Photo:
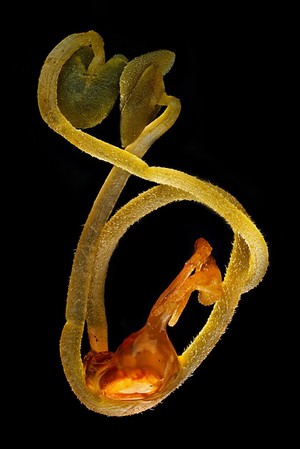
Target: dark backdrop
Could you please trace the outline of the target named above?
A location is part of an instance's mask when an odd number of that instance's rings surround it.
[[[287,209],[278,179],[289,157],[282,148],[283,135],[279,68],[284,64],[279,11],[210,9],[182,4],[163,13],[152,5],[135,7],[97,6],[64,10],[51,4],[31,10],[18,11],[18,25],[14,30],[14,50],[9,60],[16,78],[8,94],[15,96],[10,142],[14,143],[11,166],[14,177],[20,184],[12,206],[18,257],[11,262],[18,265],[21,276],[13,280],[12,290],[21,289],[12,315],[18,318],[17,330],[13,332],[13,352],[18,354],[15,404],[12,409],[13,422],[27,422],[22,435],[28,441],[41,442],[38,430],[44,441],[55,439],[59,443],[81,443],[93,446],[108,444],[134,445],[175,443],[180,437],[188,447],[208,442],[213,448],[220,442],[244,447],[245,442],[257,442],[282,435],[282,409],[279,405],[286,388],[280,382],[278,372],[279,359],[285,356],[279,329],[286,313],[278,297],[278,283],[281,277],[282,255],[286,237],[280,231]],[[132,417],[112,418],[95,414],[84,407],[72,393],[63,372],[59,356],[59,338],[64,322],[65,301],[73,256],[81,230],[98,191],[110,168],[107,164],[82,153],[48,128],[39,115],[36,92],[40,69],[48,53],[67,35],[93,29],[104,37],[107,59],[116,53],[124,53],[129,59],[151,50],[168,49],[176,53],[176,62],[165,78],[166,92],[176,96],[182,101],[182,111],[175,125],[148,152],[146,160],[149,164],[176,168],[216,184],[233,194],[244,206],[266,238],[270,251],[270,266],[262,284],[243,296],[228,330],[210,355],[184,385],[153,410]],[[137,224],[124,236],[113,258],[108,278],[107,293],[111,345],[114,349],[126,335],[142,325],[152,304],[176,274],[190,254],[194,240],[202,235],[211,242],[219,266],[225,271],[232,235],[227,225],[218,217],[199,205],[180,203],[159,210]],[[169,333],[180,352],[200,329],[205,317],[195,299],[190,302],[180,324]],[[118,137],[118,124],[112,120],[97,129],[98,136],[113,140]],[[123,200],[148,187],[147,183],[131,178],[126,188]]]

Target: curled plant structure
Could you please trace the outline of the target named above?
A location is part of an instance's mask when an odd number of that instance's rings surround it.
[[[81,234],[75,254],[69,284],[66,308],[66,320],[60,340],[60,354],[65,375],[73,391],[81,402],[89,409],[108,416],[128,416],[153,408],[184,382],[209,354],[225,331],[232,318],[241,296],[258,285],[265,275],[268,265],[268,250],[264,237],[240,203],[231,195],[219,187],[183,172],[168,168],[149,165],[142,159],[146,152],[175,122],[180,113],[181,105],[178,99],[165,92],[164,77],[174,64],[175,54],[167,50],[152,51],[130,60],[118,53],[106,62],[102,36],[93,31],[69,35],[53,49],[47,57],[41,70],[38,85],[38,105],[42,117],[49,127],[82,151],[111,165],[111,169],[94,202]],[[213,256],[213,250],[206,238],[200,237],[196,240],[193,253],[174,280],[155,302],[143,327],[126,338],[115,352],[109,351],[104,297],[105,285],[110,260],[118,243],[129,227],[148,214],[170,203],[184,200],[197,202],[211,209],[230,225],[233,235],[230,257],[223,277]],[[196,290],[200,305],[211,306],[211,312],[205,324],[181,355],[177,354],[168,336],[167,327],[176,325],[191,295]],[[101,140],[82,130],[97,126],[107,117],[118,99],[120,103],[120,147]],[[131,174],[155,185],[143,192],[113,213],[117,201]],[[82,356],[82,339],[86,331],[89,339],[90,351]]]

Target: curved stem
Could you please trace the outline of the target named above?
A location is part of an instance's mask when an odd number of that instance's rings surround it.
[[[90,155],[113,165],[112,169],[97,197],[81,234],[73,263],[67,299],[66,322],[61,335],[60,350],[64,370],[71,387],[80,400],[91,410],[113,416],[131,415],[153,407],[167,396],[192,374],[219,340],[230,322],[242,294],[257,286],[264,276],[268,265],[268,249],[262,234],[239,202],[227,192],[220,188],[190,175],[170,168],[149,166],[142,158],[151,145],[173,125],[180,112],[180,101],[174,97],[163,94],[159,103],[166,109],[143,130],[139,137],[124,150],[94,137],[74,127],[62,114],[57,104],[57,88],[59,75],[66,61],[81,47],[91,46],[95,56],[91,66],[104,63],[104,46],[102,38],[96,32],[90,32],[71,35],[54,48],[46,59],[41,71],[38,88],[38,104],[42,117],[50,127],[79,149]],[[232,229],[234,238],[229,262],[223,282],[223,294],[215,303],[205,325],[194,340],[178,358],[180,366],[179,373],[158,396],[154,396],[144,401],[113,400],[88,389],[85,381],[81,350],[82,339],[85,324],[89,333],[91,349],[96,352],[107,351],[107,328],[104,299],[104,290],[109,262],[119,240],[129,227],[149,213],[171,202],[183,200],[195,201],[209,208],[225,220]],[[131,174],[159,185],[139,195],[111,216],[121,192]]]

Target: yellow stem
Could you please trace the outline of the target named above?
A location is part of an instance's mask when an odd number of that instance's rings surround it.
[[[103,40],[96,32],[90,31],[69,36],[51,51],[42,68],[38,86],[38,103],[41,115],[49,126],[73,145],[88,154],[113,166],[94,203],[79,240],[73,263],[68,292],[66,311],[66,322],[61,335],[60,350],[64,371],[72,389],[82,403],[95,412],[116,416],[132,415],[154,407],[186,380],[207,356],[225,331],[231,320],[242,294],[257,286],[264,276],[268,265],[268,249],[262,234],[239,202],[225,190],[175,169],[149,166],[142,158],[153,143],[173,125],[179,115],[181,106],[179,100],[163,93],[159,104],[166,108],[157,118],[147,125],[135,141],[123,149],[100,140],[74,127],[63,115],[58,107],[57,90],[59,75],[65,63],[80,47],[91,46],[96,58],[90,65],[89,72],[97,71],[97,66],[105,62]],[[113,400],[96,394],[86,387],[81,352],[81,346],[85,325],[89,333],[91,348],[96,352],[107,351],[107,326],[104,299],[104,290],[109,262],[118,242],[130,226],[149,213],[171,202],[184,200],[197,202],[216,212],[233,230],[232,250],[223,283],[223,295],[214,305],[205,326],[179,357],[181,369],[179,374],[160,395],[144,401]],[[157,185],[133,199],[112,215],[118,199],[130,175],[134,175]]]

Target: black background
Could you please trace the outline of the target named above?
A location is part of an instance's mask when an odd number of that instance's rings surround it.
[[[287,207],[278,178],[285,172],[289,156],[282,146],[284,139],[282,102],[285,95],[281,86],[282,67],[285,63],[283,19],[278,11],[251,10],[191,8],[188,4],[173,6],[164,13],[152,4],[135,7],[97,4],[89,7],[68,6],[63,12],[59,6],[50,5],[18,12],[19,21],[13,32],[14,42],[9,64],[15,77],[8,95],[14,97],[9,143],[14,145],[11,166],[14,177],[20,185],[11,205],[17,255],[11,263],[21,274],[13,280],[11,287],[20,299],[13,301],[16,331],[8,339],[10,361],[13,353],[13,372],[18,375],[12,389],[16,395],[11,415],[14,422],[23,423],[22,438],[29,442],[81,443],[93,446],[108,444],[136,445],[173,443],[182,438],[188,447],[209,441],[210,445],[257,443],[281,437],[285,431],[283,426],[285,387],[279,375],[280,360],[285,356],[280,328],[285,319],[285,308],[281,306],[278,283],[282,277],[282,263],[286,236],[282,232]],[[148,164],[176,168],[218,185],[233,194],[244,206],[266,238],[270,252],[270,266],[262,283],[241,298],[240,304],[227,331],[208,357],[189,380],[155,409],[131,417],[115,418],[98,415],[86,409],[73,394],[64,376],[59,356],[59,340],[64,321],[65,301],[73,256],[82,227],[100,187],[110,169],[109,165],[82,153],[48,128],[40,116],[36,98],[37,83],[41,67],[49,52],[67,35],[93,29],[103,36],[107,59],[116,53],[122,53],[130,59],[151,50],[168,49],[176,53],[175,64],[165,78],[166,92],[181,99],[182,111],[175,125],[150,149],[145,158]],[[177,273],[189,256],[196,238],[202,236],[209,240],[220,268],[224,271],[228,260],[232,235],[229,226],[204,207],[186,202],[165,207],[139,222],[123,237],[112,260],[107,282],[107,302],[111,348],[115,349],[124,337],[142,325],[152,304]],[[205,310],[192,298],[179,324],[169,333],[179,353],[199,331],[205,320]],[[112,142],[118,139],[117,112],[93,133]],[[150,185],[132,177],[121,199],[125,201]]]

